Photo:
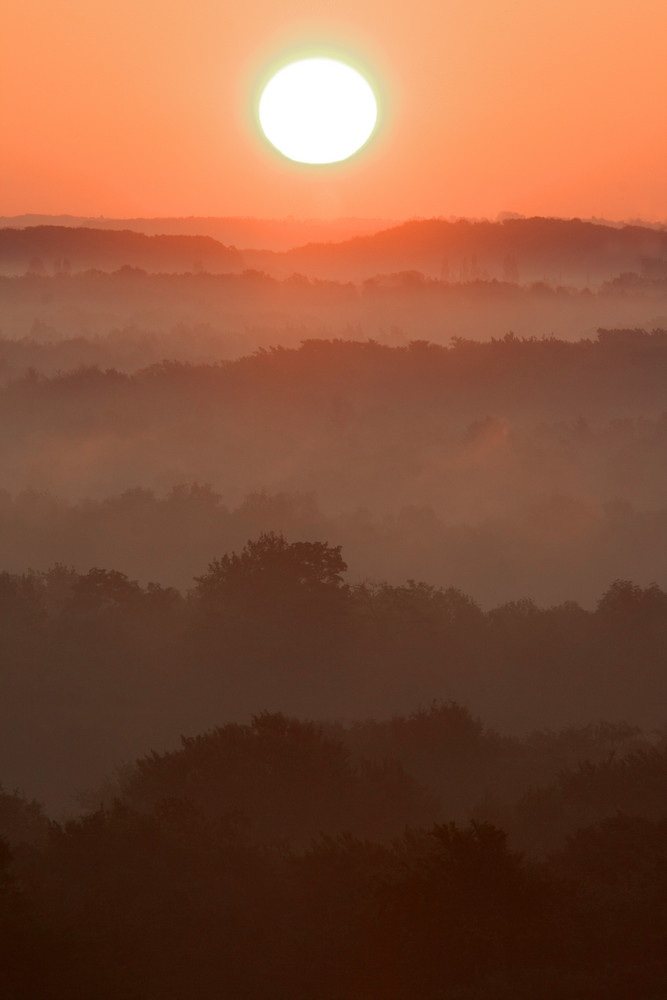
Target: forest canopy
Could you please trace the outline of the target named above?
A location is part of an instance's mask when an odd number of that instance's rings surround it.
[[[667,593],[656,584],[643,587],[626,580],[612,581],[591,611],[572,601],[545,608],[528,599],[507,602],[484,612],[474,599],[455,587],[441,588],[411,580],[401,584],[345,581],[346,567],[340,547],[323,542],[289,541],[280,534],[264,533],[237,551],[214,558],[186,592],[155,583],[141,584],[117,570],[94,568],[82,574],[61,564],[42,572],[0,573],[0,644],[5,667],[1,722],[9,753],[5,783],[26,789],[62,809],[75,792],[99,783],[118,760],[139,752],[147,736],[158,746],[167,747],[179,731],[201,731],[226,719],[240,722],[261,708],[329,721],[390,717],[410,706],[450,700],[477,708],[491,724],[516,735],[536,728],[587,724],[593,719],[621,719],[648,730],[662,726],[662,669],[667,631]],[[460,793],[449,790],[451,802],[460,802]],[[476,740],[474,728],[464,739]]]

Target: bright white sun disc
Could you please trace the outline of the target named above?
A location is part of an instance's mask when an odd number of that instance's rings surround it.
[[[377,103],[371,87],[361,74],[349,65],[330,58],[308,58],[290,64],[276,73],[264,88],[259,103],[259,119],[261,127],[268,140],[285,156],[297,162],[316,164],[337,162],[346,159],[363,146],[373,132],[377,118]]]

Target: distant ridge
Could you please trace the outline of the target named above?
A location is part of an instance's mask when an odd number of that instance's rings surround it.
[[[300,274],[312,279],[361,282],[381,276],[417,275],[454,283],[500,280],[513,284],[542,283],[592,288],[626,273],[661,282],[667,280],[667,230],[634,225],[618,226],[589,221],[546,218],[508,219],[500,221],[438,220],[415,220],[343,240],[308,243],[280,252],[261,246],[241,251],[208,235],[147,234],[128,230],[55,225],[0,229],[0,273],[51,273],[97,269],[111,271],[127,265],[156,273],[212,272],[226,273],[252,269],[280,279]],[[260,238],[268,223],[255,220]],[[180,220],[193,226],[200,220]]]
[[[630,225],[620,227],[576,219],[536,218],[495,221],[443,220],[413,220],[371,235],[365,235],[334,244],[311,244],[288,251],[282,255],[245,253],[247,264],[279,276],[301,273],[310,277],[347,281],[378,275],[414,270],[428,277],[459,282],[474,280],[538,281],[585,286],[606,281],[628,272],[660,280],[667,278],[667,230]]]
[[[279,252],[311,242],[335,242],[376,232],[396,224],[394,220],[343,218],[332,220],[264,219],[233,217],[137,218],[120,219],[85,217],[67,215],[54,216],[28,214],[14,217],[0,217],[0,228],[21,228],[47,225],[108,230],[130,230],[148,235],[184,235],[209,236],[226,245],[240,248],[260,248]]]
[[[0,271],[7,273],[78,271],[92,269],[115,270],[123,266],[141,268],[151,272],[222,271],[238,271],[243,269],[244,261],[239,250],[225,246],[209,236],[148,235],[127,230],[109,230],[48,225],[40,225],[32,227],[0,229]]]

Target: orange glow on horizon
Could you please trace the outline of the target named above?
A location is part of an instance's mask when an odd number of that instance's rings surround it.
[[[317,218],[331,215],[396,218],[443,215],[495,217],[501,211],[548,215],[667,221],[667,70],[663,50],[667,26],[667,6],[660,0],[546,0],[517,0],[510,6],[491,0],[445,6],[424,0],[390,9],[378,0],[342,0],[332,12],[317,14],[306,0],[287,0],[280,8],[266,0],[249,0],[240,9],[208,0],[175,0],[167,6],[157,0],[72,0],[56,5],[37,0],[11,4],[4,20],[3,93],[3,156],[0,171],[0,214],[61,213],[126,217],[197,215]],[[292,47],[329,44],[361,61],[383,82],[385,111],[382,133],[363,157],[309,172],[272,157],[259,135],[251,111],[257,77]]]

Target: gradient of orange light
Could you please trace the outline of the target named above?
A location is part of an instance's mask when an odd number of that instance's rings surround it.
[[[250,0],[237,6],[210,0],[10,0],[3,24],[5,50],[0,68],[3,156],[0,165],[0,214],[39,212],[116,215],[405,216],[420,215],[494,215],[505,208],[529,214],[667,218],[667,67],[663,50],[667,27],[667,7],[662,0],[511,0],[454,0],[448,5],[422,0],[394,7],[381,0],[343,0],[316,8],[305,0]],[[251,116],[252,90],[262,69],[287,47],[310,40],[331,42],[363,59],[383,79],[386,90],[386,125],[365,155],[335,167],[305,171],[275,157],[258,134]]]

